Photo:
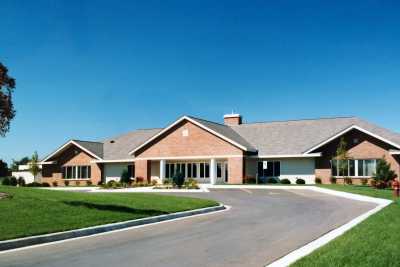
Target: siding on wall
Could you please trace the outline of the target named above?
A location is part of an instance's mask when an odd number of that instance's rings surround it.
[[[120,178],[122,173],[124,169],[128,167],[128,164],[124,163],[107,163],[105,164],[104,165],[104,176],[106,184],[107,182],[112,180],[116,181],[120,181]]]

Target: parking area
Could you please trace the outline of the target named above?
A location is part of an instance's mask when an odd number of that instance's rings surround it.
[[[211,189],[209,193],[175,193],[175,195],[183,195],[217,200],[232,207],[228,211],[169,222],[96,236],[0,254],[0,266],[165,266],[263,266],[277,259],[375,207],[375,204],[351,200],[307,190],[221,189]]]

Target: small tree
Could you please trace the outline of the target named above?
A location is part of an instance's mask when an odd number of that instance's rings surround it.
[[[120,182],[126,184],[130,182],[130,177],[129,173],[128,168],[124,168],[121,174],[120,178]]]
[[[347,143],[344,138],[345,137],[341,137],[338,147],[336,151],[336,158],[338,161],[338,166],[339,176],[344,176],[344,181],[344,182],[348,183],[349,177],[345,177],[345,176],[349,176],[347,175],[343,175],[347,172],[347,174],[348,174],[348,161],[350,158],[347,151]]]
[[[389,182],[393,180],[397,177],[396,173],[391,169],[391,165],[387,162],[385,158],[383,157],[384,158],[378,160],[377,162],[376,169],[376,173],[374,173],[373,178],[375,182],[376,183],[374,183],[377,188],[386,188]]]
[[[10,175],[10,174],[7,163],[1,160],[0,161],[0,177],[5,177]]]
[[[19,165],[24,165],[28,164],[30,160],[29,157],[25,156],[27,157],[23,157],[22,159],[18,160],[13,159],[11,165],[11,167],[10,167],[12,171],[16,171],[20,170],[18,168]]]
[[[178,172],[175,173],[173,177],[173,183],[177,186],[179,187],[177,188],[181,188],[185,181],[185,177],[183,173],[178,171]]]
[[[36,181],[38,179],[36,178],[40,171],[39,163],[39,159],[36,150],[32,156],[31,160],[29,164],[29,170],[32,174],[34,177],[34,181]]]

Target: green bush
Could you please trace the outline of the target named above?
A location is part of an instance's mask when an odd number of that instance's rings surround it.
[[[64,179],[64,184],[65,186],[69,186],[70,182],[71,181],[65,180]]]
[[[321,178],[317,177],[315,179],[315,183],[318,184],[322,184],[322,182]]]
[[[348,185],[352,185],[353,182],[352,179],[353,178],[347,177],[344,178],[344,183]]]
[[[35,182],[31,182],[33,183],[29,183],[25,186],[30,187],[40,187],[43,185],[41,183]]]
[[[198,183],[195,179],[191,178],[190,178],[184,182],[184,187],[187,189],[199,189]]]
[[[93,184],[91,180],[89,180],[86,182],[87,186],[92,186],[92,184]]]
[[[282,179],[281,182],[280,180],[281,184],[291,184],[291,181],[290,180],[285,178],[286,179]]]
[[[130,178],[128,170],[128,168],[124,168],[122,172],[120,178],[120,182],[122,183],[126,183],[127,185],[130,181]]]
[[[19,177],[18,180],[18,185],[21,186],[25,186],[26,183],[24,178],[23,177]]]
[[[296,178],[296,184],[305,184],[305,180],[303,179],[298,178],[297,180]]]
[[[2,180],[2,185],[9,186],[10,184],[10,177],[4,177]]]
[[[361,179],[361,184],[365,186],[366,185],[368,184],[368,179]]]
[[[53,187],[57,187],[58,186],[58,182],[57,181],[53,181],[52,184]]]
[[[330,179],[330,183],[332,184],[336,184],[337,182],[337,178],[332,176]]]
[[[10,185],[13,186],[17,186],[18,185],[18,181],[17,178],[12,176],[10,179]]]
[[[267,181],[267,183],[272,184],[277,184],[278,182],[278,180],[274,178],[269,178]]]
[[[181,172],[176,172],[173,177],[173,183],[179,188],[181,188],[185,181],[185,177],[183,173]]]
[[[40,185],[43,187],[50,187],[50,184],[46,182],[44,182]]]

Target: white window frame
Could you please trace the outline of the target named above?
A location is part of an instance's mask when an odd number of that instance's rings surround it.
[[[366,166],[365,161],[368,160],[372,160],[374,161],[375,169],[375,173],[378,159],[348,159],[350,160],[354,160],[355,162],[354,167],[355,165],[355,175],[353,176],[347,175],[349,176],[343,176],[337,175],[332,177],[339,178],[343,178],[347,177],[352,178],[371,178],[372,176],[359,175],[359,171],[358,167],[359,165],[359,161],[363,161],[364,162],[363,167],[363,174],[366,173]],[[332,169],[332,161],[337,161],[336,167],[337,169],[336,171],[338,175],[339,173],[339,166],[338,161],[340,161],[336,159],[332,159],[331,162],[331,171]],[[348,164],[348,175],[350,172],[350,164]]]

